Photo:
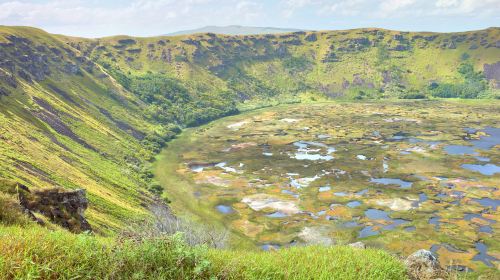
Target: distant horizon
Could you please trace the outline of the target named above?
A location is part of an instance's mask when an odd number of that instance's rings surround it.
[[[196,34],[212,33],[214,32],[203,32],[183,34],[173,34],[175,33],[199,30],[208,27],[217,27],[221,28],[235,26],[247,28],[277,29],[287,30],[290,29],[295,29],[295,31],[286,31],[282,33],[270,33],[240,34],[236,35],[217,33],[215,34],[221,35],[232,36],[253,35],[276,34],[281,34],[297,32],[328,32],[357,30],[368,29],[378,29],[399,32],[422,33],[442,33],[440,34],[471,32],[499,28],[500,26],[491,26],[483,28],[457,31],[440,31],[418,30],[402,30],[377,27],[361,27],[342,29],[317,29],[319,30],[293,28],[266,26],[246,26],[236,25],[218,26],[210,25],[192,29],[180,30],[164,34],[151,35],[145,36],[140,36],[128,34],[115,34],[98,37],[91,37],[60,33],[54,33],[40,27],[25,25],[8,25],[0,24],[0,26],[10,27],[17,28],[15,27],[36,28],[42,30],[50,34],[80,38],[93,39],[121,36],[142,38],[159,37],[163,37],[184,36]]]
[[[314,30],[346,30],[364,28],[377,28],[410,32],[437,32],[444,33],[473,31],[498,26],[500,19],[500,0],[485,0],[481,1],[463,0],[322,0],[278,0],[274,1],[252,0],[188,0],[184,1],[164,0],[111,0],[105,1],[99,0],[0,0],[0,25],[38,27],[50,33],[89,38],[98,38],[125,34],[130,36],[147,37],[156,36],[208,26],[227,26],[236,25],[240,26]]]
[[[246,26],[234,24],[229,25],[220,26],[218,25],[212,25],[202,26],[198,28],[180,30],[164,34],[156,35],[159,36],[173,36],[169,34],[172,34],[182,32],[199,30],[207,28],[227,28],[231,27],[254,28],[270,29],[283,30],[290,30],[294,29],[296,32],[301,31],[310,32],[333,31],[344,31],[362,29],[381,29],[393,31],[407,32],[436,33],[456,33],[476,31],[480,30],[484,30],[492,28],[500,28],[500,26],[491,26],[483,28],[477,29],[472,29],[456,31],[442,31],[420,30],[408,30],[392,29],[373,26],[359,27],[354,28],[338,29],[309,29],[293,27],[271,26]],[[128,35],[126,34],[119,34],[122,35]],[[293,30],[288,32],[294,32]]]

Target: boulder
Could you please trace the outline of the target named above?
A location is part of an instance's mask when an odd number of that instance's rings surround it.
[[[408,256],[404,263],[407,267],[409,275],[411,279],[434,279],[442,277],[443,271],[437,258],[433,253],[427,250],[421,249]]]
[[[24,208],[25,213],[32,218],[36,217],[33,213],[37,212],[45,216],[52,222],[66,228],[72,232],[78,233],[92,230],[90,225],[84,216],[84,212],[88,206],[88,202],[85,190],[79,189],[72,191],[59,188],[46,189],[42,190],[30,191],[25,185],[17,184],[17,191],[20,205]]]

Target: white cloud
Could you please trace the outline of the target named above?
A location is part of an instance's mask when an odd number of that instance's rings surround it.
[[[323,7],[319,10],[319,14],[329,14],[327,13],[339,14],[345,16],[353,16],[358,15],[364,11],[366,7],[371,5],[365,0],[343,0],[339,1],[335,1],[334,3],[327,3],[323,4]]]
[[[285,0],[281,1],[281,3],[284,7],[283,6],[283,11],[282,13],[285,18],[289,18],[290,17],[298,10],[304,7],[309,5],[313,5],[318,4],[316,3],[320,1],[314,0]]]
[[[242,15],[244,20],[246,21],[250,21],[254,19],[259,17],[259,16],[262,12],[262,5],[253,1],[242,1],[236,4],[236,13]]]
[[[381,1],[380,5],[379,6],[379,11],[382,16],[387,16],[391,15],[396,12],[398,12],[407,8],[411,6],[416,3],[416,0],[388,0],[384,1]]]
[[[459,1],[457,0],[439,0],[437,1],[436,2],[436,7],[441,8],[447,8],[452,7],[458,5]]]
[[[132,0],[124,3],[119,1],[100,5],[99,1],[69,0],[57,0],[37,1],[15,0],[13,1],[0,2],[0,24],[38,26],[55,33],[64,33],[92,37],[124,33],[129,34],[152,35],[165,33],[181,29],[199,27],[205,25],[245,24],[257,19],[263,15],[262,5],[256,1],[244,0],[187,0],[183,1],[171,0]]]
[[[499,17],[500,11],[500,0],[440,0],[436,2],[437,10],[431,14],[456,15],[472,15],[470,14],[481,15],[490,14]]]
[[[206,25],[227,25],[236,24],[260,26],[290,26],[308,28],[329,28],[332,21],[348,26],[370,25],[375,26],[390,26],[396,28],[400,25],[406,28],[416,22],[423,23],[426,29],[435,26],[430,22],[441,22],[442,26],[448,25],[443,21],[453,19],[453,23],[448,24],[452,29],[461,28],[455,26],[473,26],[498,25],[500,17],[500,0],[288,0],[271,1],[267,0],[116,0],[111,1],[95,0],[0,0],[0,24],[37,26],[54,33],[93,37],[116,34],[147,35],[162,34],[177,30],[194,28]],[[472,20],[464,22],[466,17]]]

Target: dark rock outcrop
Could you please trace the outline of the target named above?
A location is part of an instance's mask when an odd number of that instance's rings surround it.
[[[47,217],[52,222],[66,228],[72,232],[78,233],[92,230],[91,226],[85,218],[84,213],[88,206],[88,202],[85,190],[81,189],[69,191],[58,188],[43,190],[31,191],[24,185],[18,184],[18,194],[20,205],[24,208],[26,213],[32,218],[38,221],[35,217],[34,213],[39,213]]]
[[[317,37],[316,33],[313,33],[309,34],[304,38],[306,41],[313,42],[317,41]]]
[[[35,116],[43,121],[48,125],[55,131],[60,134],[68,137],[86,148],[97,152],[97,149],[90,145],[71,130],[60,117],[60,113],[45,100],[33,96],[33,101],[43,109],[32,112]]]
[[[405,45],[398,45],[396,46],[390,50],[397,51],[405,51],[409,50],[409,47]]]
[[[493,80],[497,83],[495,83],[496,88],[499,88],[500,90],[500,61],[493,64],[484,64],[483,69],[484,74],[487,80]]]
[[[122,39],[118,41],[119,44],[124,45],[131,45],[136,44],[136,41],[132,39]]]

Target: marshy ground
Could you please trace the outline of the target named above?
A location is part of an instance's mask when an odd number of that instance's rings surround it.
[[[430,249],[438,255],[442,265],[459,269],[485,270],[498,268],[500,264],[499,208],[500,198],[500,107],[496,101],[427,101],[389,102],[366,103],[322,103],[289,105],[255,111],[223,119],[198,128],[188,129],[166,148],[157,164],[157,177],[165,186],[175,211],[230,228],[234,234],[234,246],[258,246],[265,250],[304,244],[342,244],[361,241],[373,247],[379,247],[406,256],[419,249]]]

